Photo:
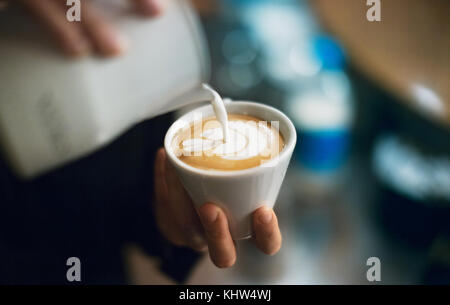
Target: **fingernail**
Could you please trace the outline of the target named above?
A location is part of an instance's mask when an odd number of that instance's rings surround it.
[[[212,210],[214,211],[209,211],[205,213],[204,211],[201,213],[203,221],[207,224],[212,224],[217,220],[219,213],[220,212],[216,209]]]
[[[264,209],[264,210],[259,217],[259,221],[264,224],[269,224],[271,222],[272,218],[272,211],[268,209]]]

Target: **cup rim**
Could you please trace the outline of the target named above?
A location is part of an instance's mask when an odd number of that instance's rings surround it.
[[[290,137],[286,143],[285,141],[285,146],[278,156],[266,162],[264,166],[257,166],[245,169],[225,171],[214,169],[207,170],[194,167],[180,160],[174,153],[171,148],[172,139],[176,132],[174,129],[178,122],[195,113],[204,111],[206,108],[213,107],[210,105],[205,105],[194,109],[183,115],[174,122],[172,124],[166,133],[164,141],[164,146],[170,162],[186,171],[204,176],[215,177],[230,177],[254,175],[255,174],[264,171],[265,169],[275,167],[277,162],[280,162],[280,158],[288,158],[293,151],[296,144],[297,138],[296,130],[290,119],[281,111],[273,107],[261,103],[246,101],[233,101],[225,104],[226,109],[230,105],[255,107],[264,109],[278,115],[289,131]],[[286,135],[282,133],[282,135],[286,142]],[[250,113],[249,115],[254,115]]]

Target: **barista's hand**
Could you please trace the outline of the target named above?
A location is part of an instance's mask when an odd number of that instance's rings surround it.
[[[67,10],[71,7],[66,5],[67,0],[16,0],[32,14],[49,31],[63,51],[70,56],[79,57],[87,54],[93,51],[105,56],[113,56],[123,53],[127,47],[126,39],[118,33],[114,27],[110,24],[96,7],[91,2],[91,0],[81,0],[81,22],[69,22],[66,17]],[[149,16],[155,16],[161,13],[162,8],[161,4],[162,0],[130,0],[138,13]]]
[[[211,203],[206,203],[197,210],[181,184],[172,167],[167,160],[165,151],[162,147],[157,153],[155,164],[155,190],[156,194],[155,213],[158,226],[164,236],[173,243],[180,246],[187,246],[199,251],[208,249],[211,259],[215,265],[221,268],[231,267],[235,262],[236,258],[235,246],[230,234],[226,217],[223,211],[217,206]],[[254,240],[259,249],[269,255],[275,254],[280,249],[282,240],[276,216],[272,209],[263,207],[254,212],[253,217]]]

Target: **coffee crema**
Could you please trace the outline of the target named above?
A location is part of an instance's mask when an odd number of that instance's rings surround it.
[[[245,169],[259,166],[271,159],[277,157],[284,147],[284,140],[278,129],[277,122],[267,122],[252,116],[236,114],[228,114],[228,138],[226,142],[223,139],[223,133],[221,125],[215,117],[208,118],[194,122],[187,127],[178,131],[172,141],[172,150],[179,159],[187,164],[200,169],[213,170],[221,170],[228,171]]]

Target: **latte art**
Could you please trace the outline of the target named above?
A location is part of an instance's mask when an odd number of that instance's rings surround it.
[[[176,155],[184,162],[195,167],[205,169],[230,170],[238,170],[258,166],[278,155],[284,146],[284,142],[278,130],[275,122],[265,122],[253,117],[242,115],[235,115],[233,114],[228,116],[228,136],[227,141],[224,141],[223,133],[221,124],[214,118],[210,118],[197,122],[193,123],[187,128],[179,131],[173,140],[173,148]]]

